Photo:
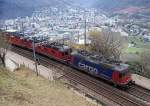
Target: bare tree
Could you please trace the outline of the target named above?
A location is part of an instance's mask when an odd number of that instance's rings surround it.
[[[5,63],[5,59],[8,48],[10,47],[6,40],[4,36],[4,34],[1,30],[0,33],[0,56],[1,64],[5,67],[6,66]]]
[[[90,35],[91,43],[90,47],[91,51],[96,52],[98,54],[103,56],[107,58],[111,58],[119,60],[124,46],[124,41],[125,41],[119,32],[103,31],[105,30],[99,31],[95,29],[93,30],[91,30],[89,34]]]
[[[150,51],[145,51],[140,54],[141,59],[140,63],[141,61],[142,71],[143,71],[145,75],[150,75]]]

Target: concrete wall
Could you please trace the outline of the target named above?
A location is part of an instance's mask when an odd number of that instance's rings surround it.
[[[6,56],[6,66],[9,70],[14,71],[14,70],[22,65],[23,65],[28,68],[32,70],[32,71],[36,71],[35,68],[35,62],[27,58],[13,52],[9,51],[8,52]],[[50,80],[53,80],[53,75],[54,77],[53,73],[54,69],[53,71],[52,68],[48,68],[41,65],[38,65],[38,71],[39,75],[40,75]]]

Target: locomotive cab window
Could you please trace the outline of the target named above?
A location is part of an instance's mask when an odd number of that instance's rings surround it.
[[[69,53],[67,52],[63,53],[66,55],[69,55]]]
[[[122,78],[126,76],[129,72],[130,71],[126,70],[124,71],[119,74],[119,78]]]
[[[123,78],[126,74],[124,73],[120,73],[119,76],[119,78]]]
[[[62,56],[69,55],[68,51],[67,51],[63,53]]]

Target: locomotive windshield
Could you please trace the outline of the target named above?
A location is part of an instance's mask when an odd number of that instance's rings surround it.
[[[127,69],[125,70],[121,72],[120,71],[119,77],[122,78],[126,76],[129,72]]]
[[[68,55],[70,55],[72,51],[72,49],[68,49],[64,51],[63,56]]]

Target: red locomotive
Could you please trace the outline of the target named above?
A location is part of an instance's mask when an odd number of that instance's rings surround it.
[[[69,48],[69,47],[59,43],[55,42],[50,43],[48,42],[44,39],[39,39],[39,41],[36,37],[34,40],[34,42],[36,46],[35,45],[35,50],[37,53],[45,55],[58,60],[61,61],[69,61],[71,58],[70,54],[71,52],[71,48]],[[13,33],[6,33],[6,36],[8,43],[18,46],[23,47],[28,49],[32,49],[32,45],[33,39],[30,37],[24,37],[23,34]]]

